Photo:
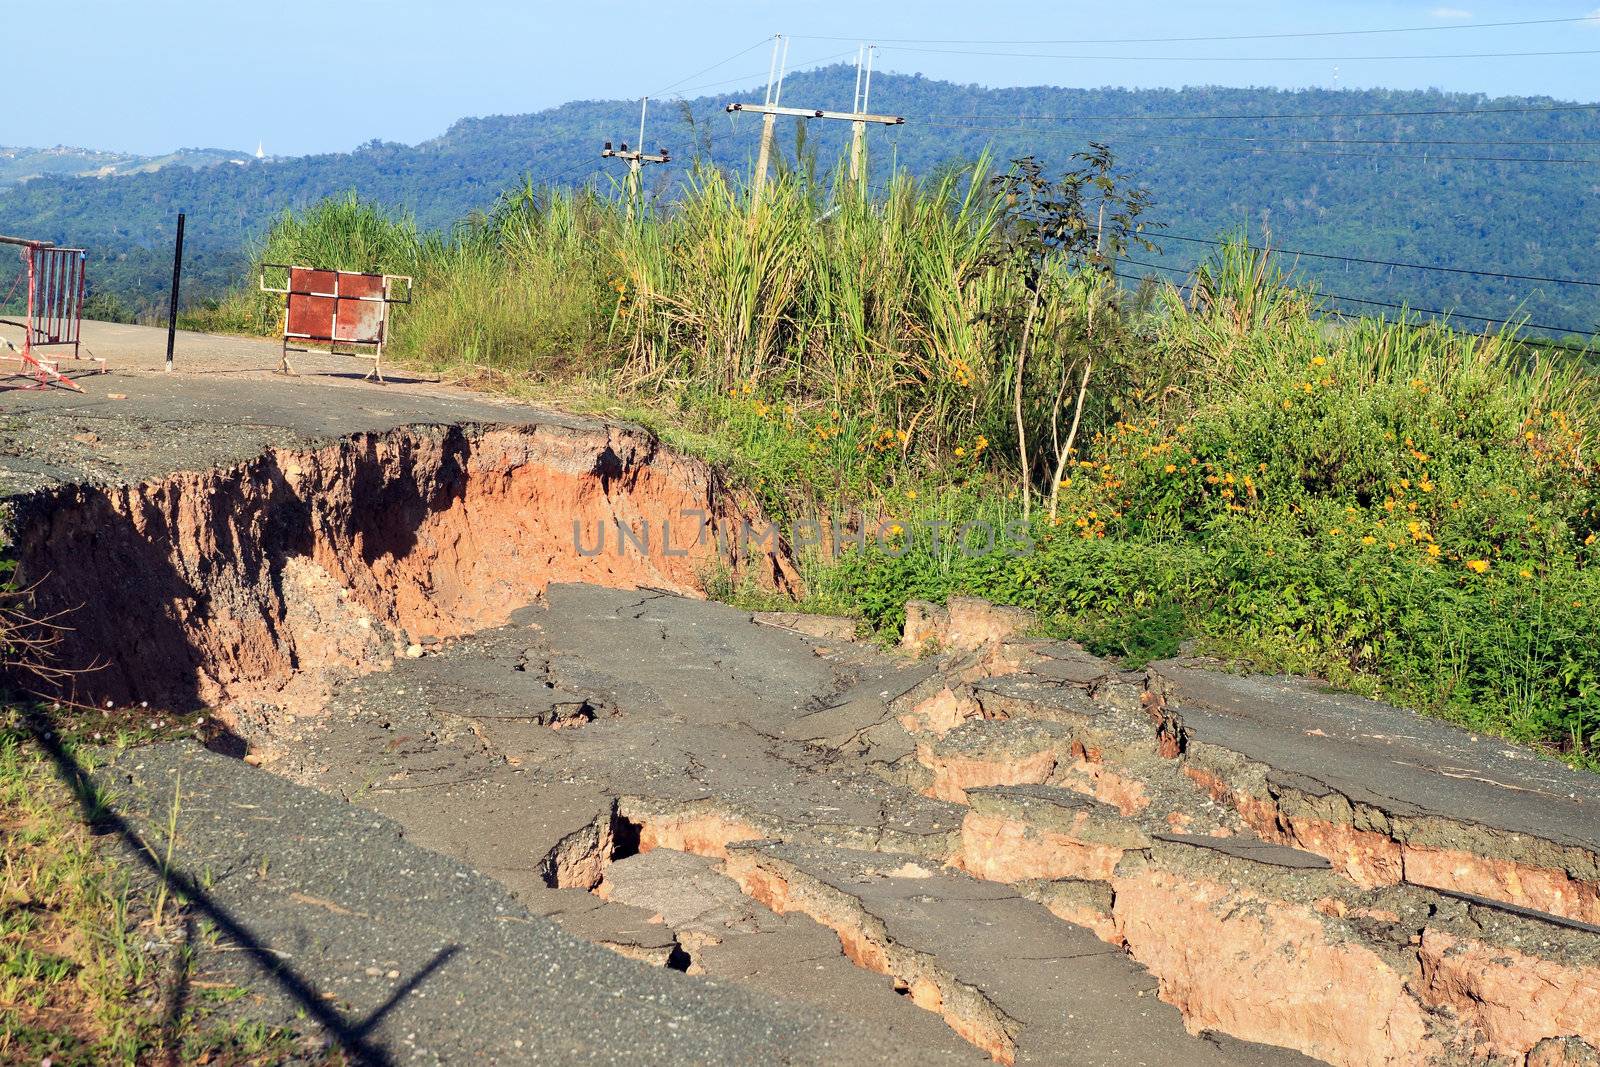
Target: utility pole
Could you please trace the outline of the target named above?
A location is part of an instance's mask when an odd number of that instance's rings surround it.
[[[854,113],[865,114],[869,103],[873,57],[876,50],[876,45],[868,45],[863,48],[865,55],[865,77],[863,82],[862,55],[858,50],[856,93],[852,109]],[[849,176],[853,185],[860,182],[863,175],[863,158],[866,124],[865,119],[856,119],[853,123]]]
[[[858,59],[858,89],[852,112],[844,112],[781,106],[781,95],[787,52],[787,43],[780,34],[775,42],[766,98],[762,104],[729,103],[725,109],[728,113],[747,112],[762,114],[764,118],[752,193],[752,208],[760,204],[769,169],[776,118],[781,115],[803,118],[831,119],[852,122],[856,127],[851,160],[851,174],[854,179],[859,171],[860,152],[866,124],[898,125],[906,122],[902,116],[872,114],[865,111],[866,101],[861,91],[861,67]],[[784,57],[780,65],[780,48]],[[870,72],[866,84],[870,86]]]
[[[628,220],[633,221],[636,201],[642,201],[642,168],[644,164],[663,164],[671,162],[669,150],[659,147],[656,154],[645,154],[643,149],[648,98],[641,98],[641,114],[638,147],[631,150],[626,142],[621,143],[620,149],[614,149],[611,141],[605,141],[601,153],[602,158],[618,158],[627,162],[629,169],[626,190]]]

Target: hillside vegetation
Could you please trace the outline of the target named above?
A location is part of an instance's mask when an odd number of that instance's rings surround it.
[[[279,217],[259,257],[417,275],[418,300],[397,321],[395,352],[451,374],[648,421],[680,444],[721,459],[796,535],[810,516],[865,531],[865,543],[835,555],[802,550],[811,608],[858,613],[886,636],[897,632],[905,599],[966,592],[1037,609],[1050,629],[1132,662],[1175,653],[1182,643],[1260,667],[1300,671],[1593,763],[1600,740],[1600,579],[1595,385],[1576,361],[1502,336],[1476,337],[1433,326],[1330,319],[1314,290],[1292,285],[1275,258],[1230,243],[1199,268],[1187,288],[1118,285],[1110,260],[1152,236],[1150,203],[1104,152],[1075,157],[1065,177],[1020,166],[998,173],[985,162],[922,183],[903,176],[864,200],[836,181],[789,173],[756,211],[720,169],[698,169],[673,201],[631,223],[613,199],[520,187],[443,238],[353,197]],[[198,324],[270,332],[275,308],[243,288]]]
[[[101,151],[61,146],[50,148],[29,148],[0,146],[0,187],[48,175],[103,177],[108,175],[152,172],[168,166],[207,167],[230,162],[241,165],[250,158],[248,153],[215,149],[183,149],[160,156],[145,156],[128,153]]]
[[[875,177],[882,183],[895,168],[929,177],[990,147],[1001,160],[1028,152],[1060,160],[1090,140],[1107,141],[1148,186],[1173,234],[1210,237],[1225,229],[1246,228],[1258,240],[1269,231],[1280,247],[1550,277],[1586,277],[1600,233],[1596,166],[1480,162],[1455,157],[1586,157],[1589,146],[1539,147],[1539,143],[1599,141],[1596,110],[1534,111],[1560,101],[1423,92],[1193,88],[1181,90],[992,89],[884,73],[873,82],[873,109],[907,115],[906,126],[871,132]],[[413,146],[371,143],[353,152],[198,170],[170,166],[154,173],[108,178],[43,177],[0,193],[0,229],[86,244],[98,254],[91,279],[134,310],[162,306],[176,212],[188,211],[189,295],[214,297],[244,267],[243,246],[260,238],[274,215],[352,190],[415,217],[422,231],[441,233],[524,178],[572,186],[593,180],[605,191],[621,172],[597,155],[602,139],[627,139],[637,124],[637,102],[584,100],[534,114],[462,120],[438,138]],[[1291,265],[1333,293],[1500,318],[1524,312],[1536,322],[1588,332],[1600,325],[1600,290],[1304,259]],[[743,172],[753,154],[759,122],[722,113],[726,101],[752,98],[752,90],[653,106],[650,140],[671,146],[683,165],[650,168],[652,192],[671,196],[695,160]],[[786,124],[779,142],[788,168],[827,172],[847,133],[836,123]],[[832,67],[789,77],[785,100],[842,107],[852,96],[854,69]],[[1205,246],[1164,241],[1165,263],[1187,270],[1202,258]],[[1328,144],[1337,141],[1469,141],[1469,145]],[[1487,115],[1420,114],[1489,108]],[[1280,116],[1219,121],[1215,115]]]

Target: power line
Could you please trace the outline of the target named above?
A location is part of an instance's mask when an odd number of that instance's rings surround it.
[[[552,184],[564,180],[580,170],[587,168],[593,173],[598,173],[600,168],[590,160],[586,160],[568,168],[553,176],[544,179],[546,184]]]
[[[1596,22],[1600,21],[1592,14],[1587,16],[1494,22],[1347,30],[1204,36],[1096,39],[986,40],[891,38],[872,38],[882,44],[951,44],[1018,45],[1108,44],[1211,42],[1318,38],[1417,32],[1428,32]],[[797,38],[820,40],[845,40],[850,38],[815,35],[796,35]]]
[[[652,97],[659,97],[671,90],[739,58],[760,47],[772,39],[768,36],[729,56],[648,94]]]
[[[1519,343],[1555,350],[1583,355],[1592,354],[1593,350],[1589,344],[1577,346],[1570,343],[1533,337],[1518,337]],[[1123,280],[1141,284],[1146,281],[1154,280],[1149,276],[1141,276],[1128,274],[1118,271],[1113,271],[1114,276]],[[1168,282],[1172,287],[1181,291],[1193,292],[1195,287],[1191,284],[1175,282]],[[1514,326],[1518,324],[1504,320],[1483,320],[1501,325]],[[1457,331],[1473,336],[1481,337],[1486,335],[1469,331]],[[1402,321],[1398,325],[1409,326],[1416,325]],[[1585,331],[1561,331],[1581,334]],[[1355,302],[1367,302],[1354,300],[1354,298],[1343,298]],[[1396,307],[1400,305],[1387,304],[1383,306]],[[1351,314],[1342,309],[1339,314]],[[1331,294],[1318,294],[1326,297]],[[1421,309],[1408,309],[1416,312]]]
[[[1150,115],[1026,115],[1002,113],[951,116],[959,119],[1069,122],[1090,121],[1121,122],[1174,121],[1243,121],[1435,117],[1511,114],[1538,114],[1600,110],[1600,104],[1572,104],[1532,107],[1510,107],[1467,109],[1429,109],[1359,112],[1334,112],[1247,114]]]
[[[1534,276],[1510,273],[1411,263],[1279,248],[1271,249],[1245,244],[1251,251],[1270,251],[1279,255],[1320,259],[1388,267],[1423,270],[1540,283],[1600,287],[1600,281],[1582,279]],[[1228,242],[1182,235],[1162,231],[1160,238],[1221,247]]]
[[[1561,334],[1592,335],[1597,331],[1592,330],[1502,319],[1457,312],[1451,312],[1368,298],[1355,297],[1317,290],[1317,295],[1337,301],[1375,306],[1446,318],[1456,318],[1522,329],[1532,329]],[[1187,277],[1194,273],[1194,268],[1186,269],[1127,258],[1122,261],[1137,266],[1176,273]],[[1178,287],[1192,290],[1192,285],[1186,284]]]
[[[746,75],[734,77],[715,82],[701,84],[678,89],[673,95],[678,96],[703,89],[717,88],[732,85],[746,86],[758,83],[767,76],[768,72],[753,72]],[[798,63],[795,73],[803,73],[805,68],[810,68],[855,54],[855,50],[849,50]],[[772,38],[768,38],[761,43],[765,43]]]
[[[1600,145],[1600,140],[1509,140],[1357,138],[1329,138],[1288,136],[1268,137],[1241,136],[1237,137],[1201,138],[1197,143],[1213,140],[1227,142],[1258,143],[1411,146],[1437,146],[1522,147],[1559,146],[1563,147]]]
[[[1502,326],[1508,326],[1521,330],[1539,330],[1551,333],[1584,336],[1594,336],[1596,331],[1592,329],[1558,326],[1527,321],[1508,320],[1457,312],[1443,311],[1365,298],[1347,296],[1334,293],[1322,293],[1329,298],[1338,301],[1376,306],[1412,312],[1421,315],[1431,315],[1447,319],[1456,318]]]
[[[1580,50],[1553,50],[1483,53],[1415,54],[1371,56],[1327,55],[1287,56],[1144,56],[1023,52],[910,47],[903,45],[892,45],[884,49],[900,52],[1016,58],[1086,61],[1148,62],[1230,62],[1249,63],[1272,62],[1375,62],[1583,56],[1600,54],[1600,49]]]
[[[1186,148],[1239,145],[1254,151],[1281,154],[1320,155],[1332,157],[1384,159],[1388,158],[1451,161],[1577,165],[1600,164],[1600,159],[1583,158],[1471,155],[1425,152],[1353,152],[1267,147],[1258,141],[1245,138],[1203,138],[1184,141],[1152,141],[1135,136],[1131,138],[1108,139],[1109,143],[1121,143],[1144,147],[1173,147]],[[976,132],[1033,134],[1037,131],[1029,127],[978,126],[966,124],[919,120],[920,125]],[[1291,138],[1286,140],[1299,143],[1314,143]]]

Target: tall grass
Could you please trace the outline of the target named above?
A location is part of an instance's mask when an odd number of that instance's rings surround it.
[[[393,334],[395,354],[427,364],[549,380],[581,368],[629,391],[668,392],[690,385],[727,390],[753,385],[802,403],[868,412],[883,427],[907,433],[906,450],[941,455],[982,438],[998,445],[1012,431],[1000,407],[1014,354],[991,326],[991,313],[1022,299],[1021,279],[986,261],[1003,207],[990,192],[991,163],[984,159],[925,183],[898,175],[879,198],[861,198],[837,174],[827,186],[790,173],[769,184],[759,211],[747,211],[748,192],[718,169],[697,169],[674,200],[629,221],[617,203],[588,192],[556,192],[525,186],[504,195],[491,212],[463,221],[448,238],[420,236],[413,222],[350,196],[279,218],[253,256],[258,263],[287,262],[415,275],[416,304],[399,310]],[[246,290],[189,318],[192,327],[267,333],[277,328],[277,299]],[[1065,286],[1055,288],[1040,315],[1043,337],[1082,314]],[[1042,345],[1041,373],[1061,354]]]

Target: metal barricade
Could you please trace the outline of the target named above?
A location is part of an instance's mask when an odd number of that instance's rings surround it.
[[[42,388],[58,384],[81,392],[78,385],[61,372],[59,359],[48,359],[36,354],[38,349],[56,346],[71,346],[74,362],[81,358],[80,338],[82,309],[86,290],[86,249],[56,247],[52,242],[0,236],[0,243],[20,246],[23,269],[11,291],[0,304],[9,303],[19,287],[25,287],[25,319],[0,318],[0,324],[21,329],[23,336],[20,348],[8,338],[1,339],[12,355],[4,358],[20,360],[20,374],[34,377],[34,384],[25,388]],[[104,359],[93,358],[97,371],[104,371]]]
[[[382,383],[381,360],[386,339],[390,305],[411,303],[412,278],[407,276],[339,271],[281,264],[264,264],[260,280],[261,291],[286,295],[281,371],[288,374],[296,373],[289,359],[289,352],[317,351],[305,345],[325,345],[328,352],[373,360],[373,368],[365,377]],[[267,271],[284,271],[287,279],[282,287],[268,285]],[[403,282],[404,296],[398,295]]]

